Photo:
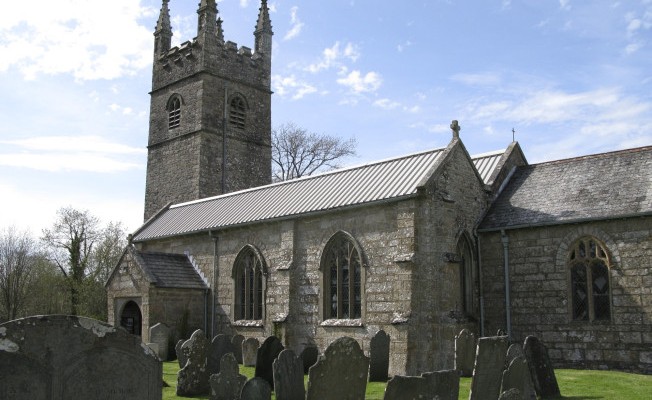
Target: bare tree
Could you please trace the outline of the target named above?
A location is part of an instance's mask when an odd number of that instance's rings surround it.
[[[353,137],[345,141],[337,137],[309,132],[305,129],[297,127],[294,123],[286,123],[274,129],[272,135],[272,156],[273,166],[272,171],[274,180],[279,181],[297,178],[318,172],[340,167],[339,163],[344,157],[356,156],[356,141]]]
[[[37,245],[33,238],[26,232],[19,232],[13,226],[0,231],[0,304],[4,312],[0,317],[1,321],[4,314],[8,320],[16,319],[20,314],[28,297],[28,289],[34,273],[33,268],[36,263],[37,253]]]

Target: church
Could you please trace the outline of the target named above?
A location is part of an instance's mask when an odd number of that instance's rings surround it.
[[[521,342],[529,335],[537,335],[546,345],[556,367],[607,368],[652,373],[652,146],[530,165],[517,141],[492,153],[469,155],[460,137],[460,123],[452,121],[450,143],[445,147],[277,183],[271,180],[271,60],[273,32],[266,0],[262,0],[255,28],[253,49],[225,41],[215,0],[200,0],[197,37],[172,48],[168,0],[164,0],[155,32],[144,224],[130,236],[130,243],[106,284],[109,323],[122,326],[149,342],[148,328],[161,321],[174,329],[174,339],[186,338],[197,328],[212,336],[222,333],[262,339],[273,334],[297,353],[309,345],[324,350],[330,342],[342,336],[352,337],[368,352],[370,339],[381,329],[390,336],[390,374],[411,374],[453,368],[454,336],[466,327],[482,337],[502,331],[514,342]]]

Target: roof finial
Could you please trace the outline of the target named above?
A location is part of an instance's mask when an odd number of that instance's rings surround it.
[[[512,128],[512,137],[513,135],[512,140],[514,143],[515,139],[515,128]]]
[[[457,120],[453,120],[450,126],[450,127],[453,132],[453,138],[455,139],[459,139],[459,132],[461,129],[460,125],[459,125]]]

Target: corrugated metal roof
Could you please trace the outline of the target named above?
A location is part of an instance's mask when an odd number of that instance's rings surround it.
[[[472,156],[472,160],[482,179],[485,184],[490,184],[489,180],[498,166],[500,161],[502,157],[506,150],[500,150],[492,152],[480,154]]]
[[[275,219],[392,199],[402,198],[415,195],[419,185],[436,167],[445,149],[437,149],[393,159],[348,168],[209,198],[171,206],[135,234],[134,241],[138,241],[203,231],[267,220]]]

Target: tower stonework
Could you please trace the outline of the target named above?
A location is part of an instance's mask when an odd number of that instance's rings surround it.
[[[262,0],[254,33],[255,51],[225,40],[215,0],[201,0],[198,10],[198,28],[197,37],[174,48],[170,45],[172,35],[168,5],[169,0],[163,0],[160,15],[154,34],[155,38],[148,147],[148,157],[144,216],[146,221],[169,202],[177,203],[194,200],[271,183],[271,45],[273,33],[266,0]]]

